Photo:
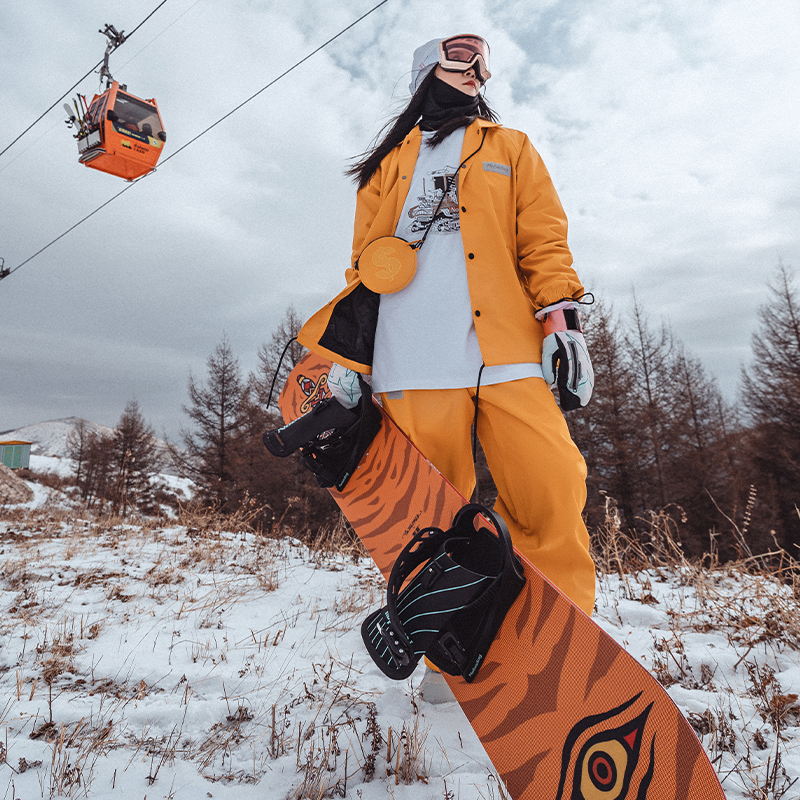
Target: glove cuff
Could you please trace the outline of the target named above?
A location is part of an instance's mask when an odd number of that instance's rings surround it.
[[[545,337],[555,332],[571,330],[582,333],[583,331],[576,303],[570,300],[565,300],[546,307],[535,313],[536,320],[542,321]]]

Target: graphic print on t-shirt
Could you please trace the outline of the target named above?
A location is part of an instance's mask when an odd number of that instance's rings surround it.
[[[425,173],[422,182],[423,195],[417,197],[419,203],[409,208],[408,215],[413,221],[406,225],[404,233],[409,237],[426,229],[446,189],[447,194],[442,202],[430,232],[452,234],[460,231],[458,196],[458,167],[447,166],[442,169]]]

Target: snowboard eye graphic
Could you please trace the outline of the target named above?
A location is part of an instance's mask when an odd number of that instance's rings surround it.
[[[584,758],[580,776],[579,786],[580,792],[577,797],[587,800],[609,800],[620,797],[621,790],[626,776],[629,759],[627,750],[619,741],[613,740],[596,744],[588,750]]]
[[[622,800],[626,798],[644,798],[652,775],[654,734],[649,748],[642,748],[646,724],[652,705],[648,706],[635,717],[631,718],[632,708],[639,696],[606,713],[586,718],[574,726],[565,744],[562,760],[562,773],[558,799],[569,796],[569,800]],[[645,765],[644,774],[636,769],[649,750],[649,764]],[[564,792],[571,771],[572,792]],[[637,777],[638,787],[630,786],[635,772],[642,777]]]

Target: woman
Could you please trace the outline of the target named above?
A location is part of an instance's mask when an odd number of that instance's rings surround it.
[[[567,221],[544,164],[524,133],[500,126],[479,91],[490,77],[488,44],[479,36],[462,35],[429,42],[414,52],[410,105],[397,117],[384,139],[348,172],[359,182],[351,269],[346,271],[347,288],[305,324],[298,338],[306,347],[335,361],[328,383],[339,401],[351,407],[358,401],[357,373],[367,374],[386,411],[424,454],[466,498],[476,486],[469,436],[477,399],[477,432],[498,491],[495,509],[507,521],[516,548],[589,615],[594,605],[594,571],[583,514],[586,468],[547,383],[557,383],[563,406],[574,407],[588,403],[593,379],[575,308],[584,290],[575,273],[566,240]],[[417,253],[417,272],[405,289],[380,295],[364,286],[356,264],[365,246],[377,238],[394,235],[413,242],[426,236]]]

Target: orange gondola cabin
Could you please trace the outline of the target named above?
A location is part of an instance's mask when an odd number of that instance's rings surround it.
[[[77,138],[80,162],[87,166],[131,181],[148,173],[154,169],[161,155],[166,136],[155,99],[144,100],[129,93],[114,80],[105,92],[94,97],[83,118]]]

